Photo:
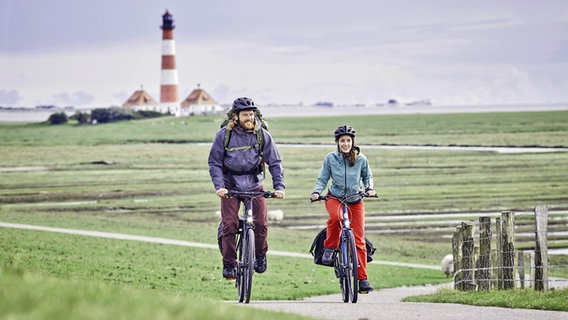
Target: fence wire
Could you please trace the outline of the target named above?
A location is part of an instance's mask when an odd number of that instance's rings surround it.
[[[494,227],[490,217],[480,217],[479,222],[464,222],[456,228],[453,239],[454,255],[454,266],[461,269],[454,272],[453,277],[455,287],[468,290],[480,284],[479,288],[486,289],[495,287],[501,289],[519,287],[531,286],[537,288],[542,288],[542,284],[546,283],[550,287],[568,287],[568,279],[552,278],[548,276],[547,271],[551,269],[568,268],[568,265],[548,265],[547,260],[543,265],[543,261],[547,256],[546,240],[549,235],[546,221],[547,213],[545,208],[542,216],[543,208],[535,209],[535,232],[531,233],[534,245],[534,250],[515,250],[515,212],[503,212],[501,218],[496,218]],[[527,252],[530,256],[530,266],[525,266]],[[492,229],[495,229],[495,234],[492,234]],[[525,233],[522,238],[527,238]],[[479,246],[475,245],[478,240]]]

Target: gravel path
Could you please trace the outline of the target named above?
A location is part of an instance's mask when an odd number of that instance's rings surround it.
[[[398,320],[402,319],[407,320],[419,319],[424,320],[450,320],[473,318],[508,320],[543,320],[547,319],[554,320],[568,320],[568,312],[548,311],[491,307],[480,307],[456,304],[422,303],[400,302],[403,297],[433,293],[437,290],[438,286],[419,286],[417,287],[407,287],[379,290],[366,295],[359,295],[359,301],[355,304],[342,302],[340,294],[312,297],[296,301],[251,301],[250,307],[293,313],[320,319],[360,320],[365,319]]]

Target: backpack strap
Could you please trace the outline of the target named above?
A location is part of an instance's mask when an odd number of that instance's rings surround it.
[[[229,129],[227,126],[225,129],[225,133],[223,145],[223,146],[226,153],[228,146],[230,139],[232,131],[232,129]]]
[[[259,146],[260,165],[262,168],[263,173],[263,177],[266,177],[266,166],[265,166],[263,150],[264,146],[264,140],[263,131],[262,127],[256,132],[257,138],[257,143]]]

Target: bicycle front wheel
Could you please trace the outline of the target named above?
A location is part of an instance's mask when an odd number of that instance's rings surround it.
[[[345,245],[341,248],[346,250],[339,255],[345,260],[341,263],[344,267],[344,272],[341,285],[342,289],[343,301],[348,302],[356,303],[358,299],[358,265],[357,254],[354,237],[352,230],[347,230],[344,237]]]
[[[241,250],[242,250],[241,262],[239,264],[240,271],[238,292],[239,294],[239,302],[249,303],[251,295],[252,289],[252,280],[254,271],[255,251],[255,238],[253,229],[248,229],[245,237],[241,244],[242,246]]]

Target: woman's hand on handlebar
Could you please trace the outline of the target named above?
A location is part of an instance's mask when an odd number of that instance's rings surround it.
[[[283,199],[285,194],[284,190],[275,190],[274,193],[274,197],[279,199]]]
[[[374,191],[376,190],[371,189],[367,191],[366,194],[369,197],[376,197],[378,196],[376,192]]]
[[[310,196],[310,200],[313,202],[319,200],[320,194],[318,193],[312,193]]]

